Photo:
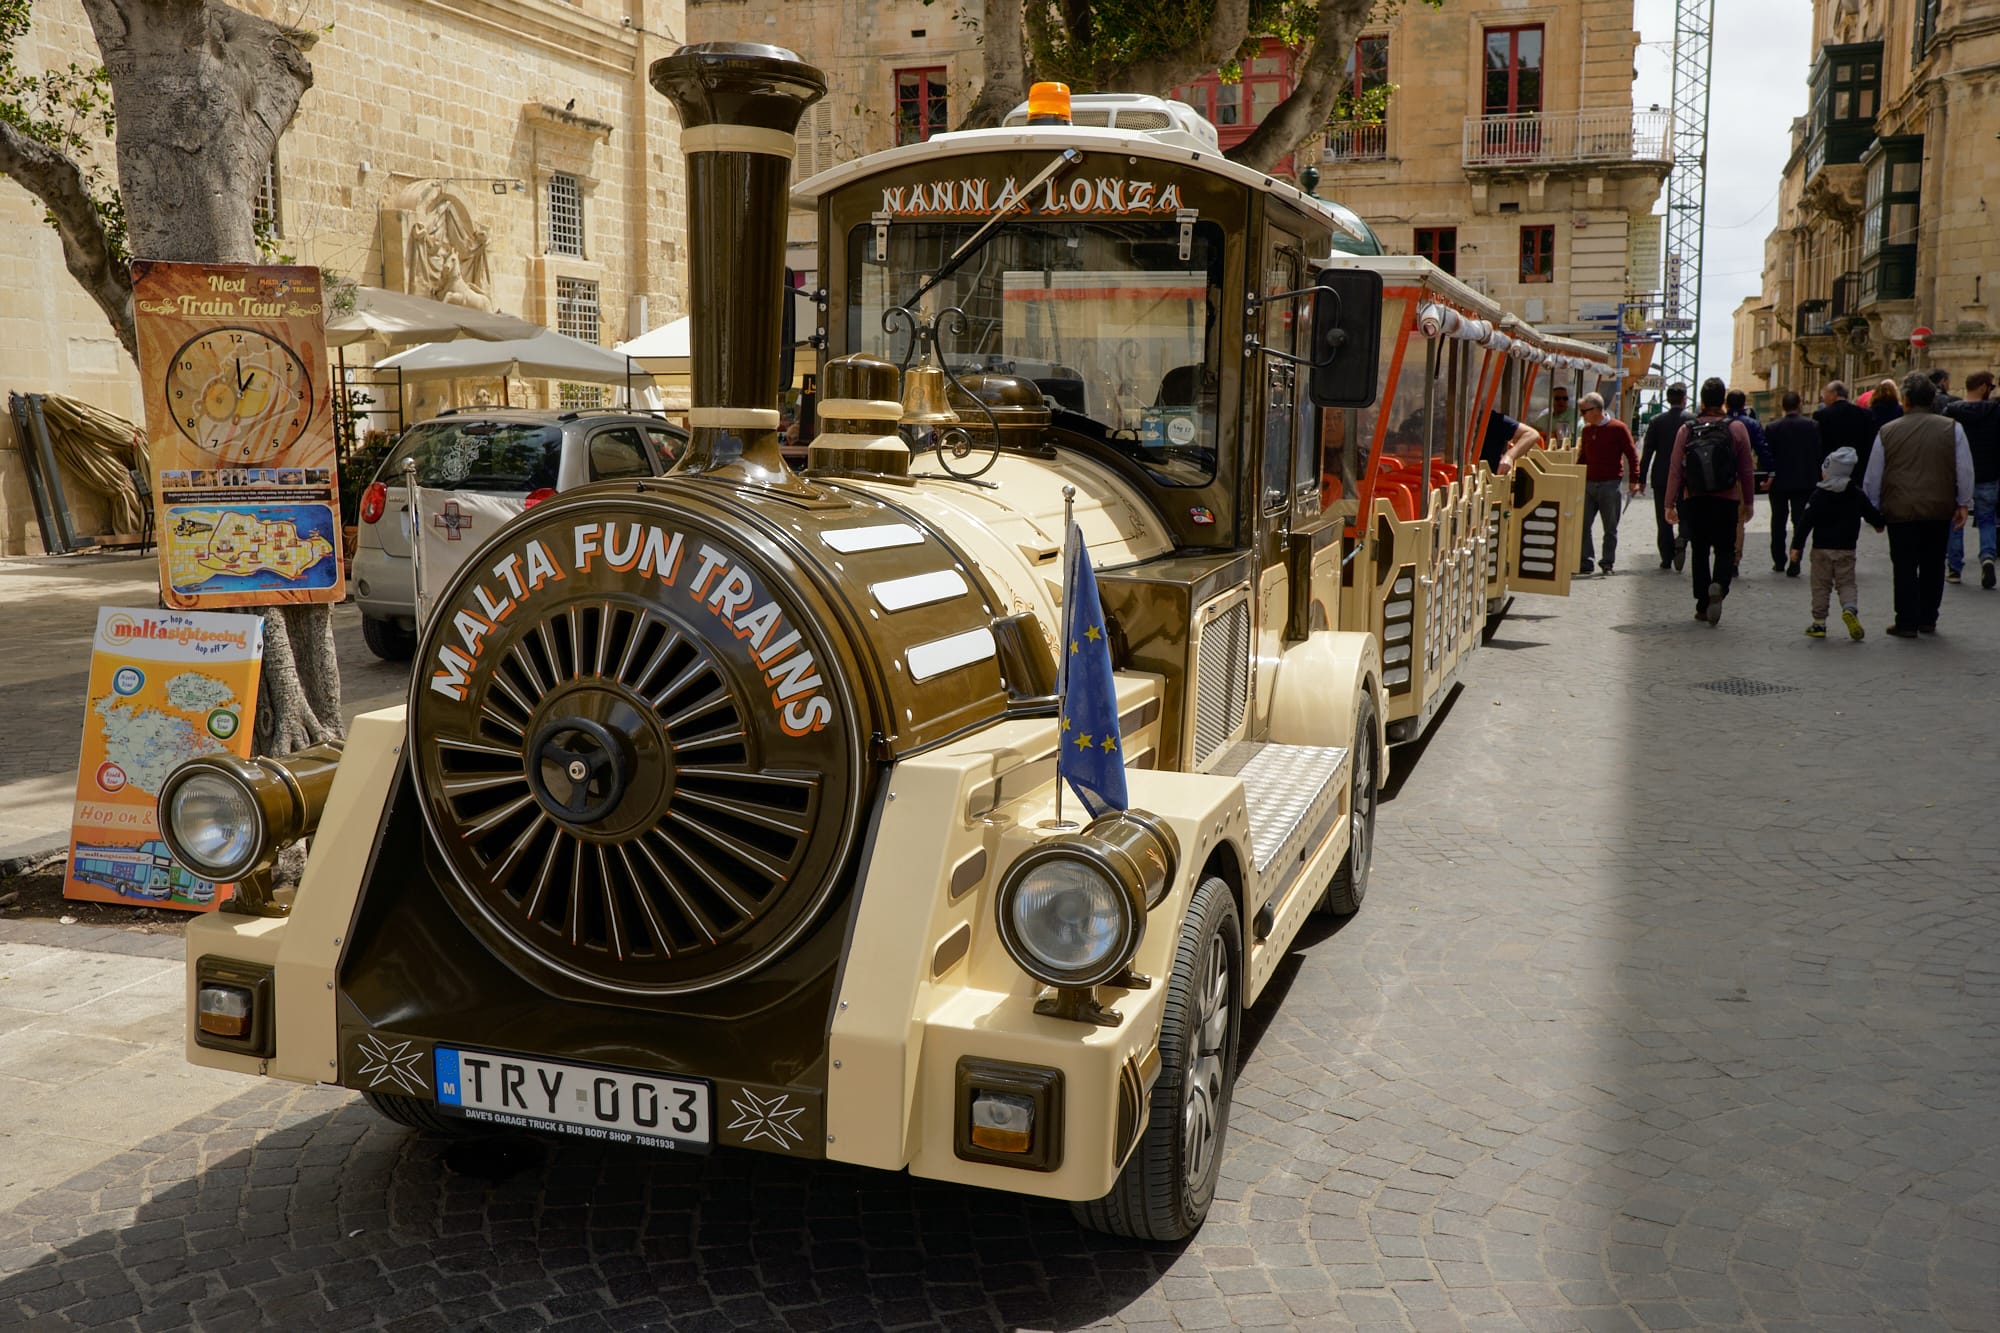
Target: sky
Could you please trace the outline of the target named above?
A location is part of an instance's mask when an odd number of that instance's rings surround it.
[[[1733,311],[1745,296],[1760,291],[1764,240],[1776,220],[1778,179],[1790,147],[1790,120],[1805,113],[1811,58],[1812,0],[1716,0],[1713,32],[1702,285],[1702,316],[1698,354],[1699,375],[1729,377]],[[1670,104],[1675,0],[1635,0],[1635,25],[1642,41],[1636,60],[1635,107]],[[1665,189],[1658,211],[1664,212]]]

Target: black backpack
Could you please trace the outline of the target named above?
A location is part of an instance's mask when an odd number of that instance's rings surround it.
[[[1709,495],[1729,490],[1737,484],[1737,467],[1730,421],[1725,418],[1697,418],[1688,423],[1688,439],[1683,458],[1683,493],[1689,495]]]

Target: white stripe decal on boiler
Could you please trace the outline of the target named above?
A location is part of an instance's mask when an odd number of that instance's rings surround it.
[[[922,531],[913,525],[904,523],[884,524],[829,530],[822,533],[822,542],[840,553],[852,553],[923,544],[925,539]]]
[[[954,669],[993,658],[997,655],[996,643],[990,628],[977,629],[912,647],[906,651],[906,659],[912,679],[920,682]]]
[[[890,580],[871,585],[871,593],[884,610],[895,611],[920,606],[960,596],[968,591],[968,585],[962,576],[953,570],[941,570]]]

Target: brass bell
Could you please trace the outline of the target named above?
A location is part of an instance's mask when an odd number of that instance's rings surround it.
[[[947,380],[942,368],[932,363],[911,367],[904,375],[901,424],[915,426],[932,426],[955,423],[961,419],[952,408],[947,400]]]

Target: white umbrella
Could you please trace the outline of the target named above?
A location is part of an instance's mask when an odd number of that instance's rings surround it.
[[[340,347],[373,339],[393,346],[461,339],[499,340],[529,338],[541,331],[541,326],[513,316],[471,309],[408,293],[366,286],[355,288],[355,305],[351,310],[329,317],[325,325],[329,347]]]
[[[542,330],[533,337],[508,341],[429,343],[395,354],[375,364],[375,370],[399,370],[405,381],[466,378],[523,378],[619,384],[647,372],[634,366],[626,355],[549,330]]]
[[[616,351],[635,358],[687,358],[690,354],[690,337],[691,317],[683,316],[615,347]]]

